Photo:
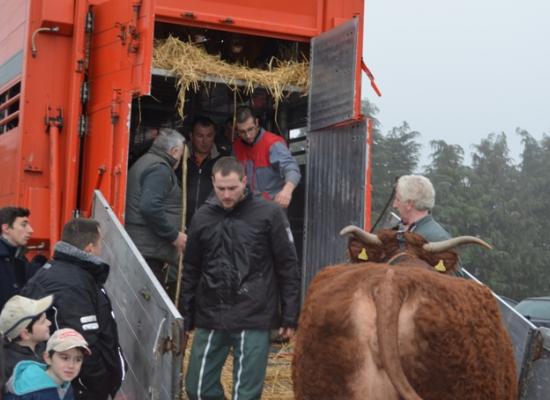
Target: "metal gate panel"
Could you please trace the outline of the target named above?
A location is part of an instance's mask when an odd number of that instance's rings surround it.
[[[547,400],[550,392],[550,329],[541,326],[538,330],[537,342],[538,346],[533,352],[538,357],[533,361],[525,380],[526,384],[523,384],[524,392],[520,398],[522,400]]]
[[[547,337],[545,339],[541,330],[546,328],[538,328],[497,295],[493,293],[499,305],[501,313],[502,319],[512,342],[516,364],[519,386],[518,400],[546,400],[550,391],[550,329],[545,332]],[[464,268],[462,270],[467,277],[481,284],[483,283]]]
[[[109,278],[105,286],[111,300],[117,321],[120,344],[130,367],[118,397],[130,400],[147,399],[170,400],[178,397],[180,381],[181,356],[169,350],[180,347],[183,318],[161,286],[126,232],[102,194],[97,189],[94,193],[93,218],[100,222],[103,238],[103,248],[102,257],[111,267]]]
[[[356,55],[359,24],[358,19],[354,18],[319,36],[312,39],[310,61],[310,88],[308,110],[308,129],[312,131],[328,127],[353,118],[356,83],[357,53]]]
[[[364,219],[365,189],[365,178],[367,162],[367,137],[366,122],[362,121],[348,126],[312,132],[308,133],[308,142],[306,172],[306,200],[304,230],[304,252],[302,274],[302,292],[304,296],[309,284],[314,275],[325,266],[341,262],[345,259],[346,240],[339,236],[339,232],[343,227],[352,224],[362,227]]]

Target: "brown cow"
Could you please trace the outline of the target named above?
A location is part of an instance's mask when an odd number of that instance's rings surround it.
[[[512,400],[517,398],[516,370],[511,341],[503,325],[496,301],[488,288],[475,282],[432,272],[434,264],[445,258],[451,264],[453,251],[438,252],[449,245],[455,246],[464,239],[442,245],[428,244],[416,234],[407,233],[400,247],[397,232],[385,232],[377,237],[378,253],[369,250],[369,259],[394,257],[395,263],[368,263],[328,267],[318,274],[310,285],[301,315],[296,339],[292,373],[296,400],[352,400],[357,399],[380,400],[443,400]],[[485,243],[478,239],[469,237],[465,242]],[[395,257],[400,248],[403,253]]]

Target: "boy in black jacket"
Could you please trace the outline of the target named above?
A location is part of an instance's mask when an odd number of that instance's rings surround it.
[[[99,256],[101,252],[101,236],[98,222],[92,219],[76,218],[69,221],[64,227],[61,239],[55,246],[53,260],[42,267],[21,291],[25,296],[36,298],[51,294],[55,295],[54,306],[56,311],[52,320],[56,329],[65,328],[72,328],[81,333],[89,344],[92,354],[85,358],[79,377],[72,382],[76,400],[106,400],[110,396],[114,397],[120,386],[126,370],[126,365],[119,345],[117,327],[113,314],[110,301],[103,286],[107,279],[110,267]]]

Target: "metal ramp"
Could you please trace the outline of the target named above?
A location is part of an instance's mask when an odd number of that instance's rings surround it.
[[[520,314],[497,295],[493,293],[499,304],[502,317],[513,344],[517,369],[519,386],[518,400],[547,400],[550,396],[550,330],[545,328],[538,328]],[[482,284],[476,277],[463,268],[462,270],[467,277],[476,281]]]
[[[103,236],[103,249],[102,258],[108,262],[111,267],[109,278],[105,286],[111,300],[117,322],[120,343],[129,366],[123,385],[116,398],[127,400],[165,400],[178,399],[180,390],[180,375],[182,360],[180,346],[183,328],[183,318],[149,268],[102,194],[97,189],[94,193],[93,218],[100,222]]]

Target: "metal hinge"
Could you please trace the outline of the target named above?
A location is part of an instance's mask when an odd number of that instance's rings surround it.
[[[128,26],[128,30],[130,37],[130,41],[128,47],[128,52],[131,53],[137,53],[139,49],[140,45],[140,36],[136,26],[130,25]]]
[[[89,33],[93,32],[94,27],[94,23],[95,19],[94,15],[91,10],[89,11],[88,11],[86,15],[85,26],[85,33]]]
[[[88,101],[89,97],[89,85],[87,81],[84,81],[82,84],[80,94],[81,101],[82,105],[86,105]]]
[[[64,121],[63,116],[63,112],[62,108],[56,108],[57,114],[57,115],[52,114],[52,109],[49,105],[47,108],[45,119],[44,119],[46,127],[53,125],[57,126],[60,130],[63,128],[63,123]]]
[[[88,117],[85,115],[80,115],[79,120],[79,124],[78,131],[79,137],[83,137],[87,134],[88,126]]]
[[[120,113],[120,106],[122,99],[122,90],[120,89],[113,89],[111,104],[111,121],[114,126],[119,121]]]

